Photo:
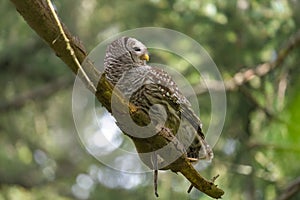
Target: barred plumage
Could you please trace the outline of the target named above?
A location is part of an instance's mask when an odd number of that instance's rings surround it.
[[[121,37],[110,44],[107,48],[104,64],[107,79],[121,91],[126,98],[138,108],[148,114],[150,110],[152,123],[156,126],[166,127],[169,128],[182,144],[185,147],[187,156],[193,161],[200,159],[212,159],[213,155],[212,151],[206,142],[205,137],[202,131],[202,125],[200,120],[194,113],[188,100],[179,90],[176,84],[168,74],[161,69],[149,66],[145,63],[148,58],[148,52],[146,47],[139,41],[133,38],[125,37]],[[161,107],[152,107],[159,104]],[[181,129],[179,131],[179,125],[181,125]],[[164,125],[160,123],[165,122]]]

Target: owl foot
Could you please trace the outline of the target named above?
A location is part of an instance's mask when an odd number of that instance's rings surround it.
[[[201,152],[199,158],[201,160],[202,160],[212,161],[214,154],[213,156],[213,152],[210,146],[210,144],[209,146],[205,140],[201,140],[200,143],[201,141]]]

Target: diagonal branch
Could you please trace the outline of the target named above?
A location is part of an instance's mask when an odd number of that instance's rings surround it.
[[[64,36],[68,39],[75,56],[79,63],[82,63],[86,57],[87,53],[84,47],[81,42],[75,37],[71,34],[64,24],[59,27],[55,18],[46,0],[25,0],[21,1],[17,0],[10,0],[14,4],[17,10],[23,17],[31,28],[51,47],[59,58],[77,75],[79,68],[70,52],[70,49],[68,49],[68,45],[65,40],[62,36],[61,30],[63,30]],[[85,72],[89,78],[91,82],[97,84],[100,74],[100,72],[94,67],[88,64],[85,68]]]
[[[238,72],[230,79],[223,82],[225,83],[218,81],[212,81],[206,82],[206,85],[202,85],[196,86],[194,87],[197,92],[198,95],[201,94],[205,93],[209,91],[223,91],[224,85],[226,91],[233,91],[251,80],[256,77],[262,77],[266,75],[276,68],[280,66],[285,60],[291,51],[295,48],[299,46],[300,46],[300,28],[295,34],[291,35],[289,39],[285,43],[284,47],[278,51],[277,56],[275,60],[271,62],[266,62],[262,64],[260,64],[252,68],[244,69],[243,69],[239,72]]]
[[[275,60],[271,62],[267,62],[250,69],[244,69],[241,71],[235,74],[233,78],[227,81],[225,81],[225,87],[229,90],[233,90],[238,87],[248,82],[254,78],[255,76],[262,77],[266,75],[276,68],[280,66],[285,60],[291,51],[296,47],[300,45],[300,28],[296,33],[291,36],[285,44],[283,48],[278,51],[277,56]]]
[[[95,93],[96,92],[96,88],[95,84],[91,82],[91,81],[83,69],[76,56],[68,38],[63,28],[61,23],[56,14],[53,6],[50,0],[47,0],[47,5],[50,9],[52,15],[55,20],[55,22],[57,26],[58,27],[62,37],[65,42],[66,46],[66,48],[71,56],[77,68],[82,75],[82,79],[87,82],[88,89],[89,87],[91,91]],[[57,41],[55,40],[52,42],[54,43]],[[58,37],[60,37],[59,35]]]
[[[36,31],[39,36],[45,40],[54,51],[66,64],[74,73],[79,75],[81,79],[86,85],[90,89],[94,92],[93,88],[90,87],[90,84],[97,86],[95,95],[101,104],[109,111],[111,111],[111,99],[113,88],[105,78],[105,76],[101,76],[100,73],[91,62],[87,62],[80,70],[81,65],[78,65],[77,61],[81,64],[85,59],[87,54],[84,49],[79,40],[75,39],[63,24],[57,22],[57,17],[55,12],[52,12],[46,0],[38,0],[40,1],[32,0],[11,0],[14,4],[18,11],[24,18],[31,28]],[[224,191],[218,188],[214,183],[203,178],[193,167],[186,158],[180,158],[174,165],[175,171],[180,171],[186,178],[192,182],[193,186],[210,196],[216,198],[220,198],[224,193]],[[135,112],[136,108],[132,105],[127,105],[121,97],[121,96],[116,95],[117,99],[117,104],[122,105],[123,108],[129,108],[130,112]],[[142,112],[134,115],[134,121],[144,122],[148,120],[148,116],[146,116]],[[123,110],[118,110],[118,112],[122,114],[128,112]]]

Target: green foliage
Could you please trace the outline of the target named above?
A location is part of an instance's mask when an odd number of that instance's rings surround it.
[[[37,88],[56,81],[61,76],[71,77],[71,72],[64,65],[27,25],[10,2],[2,1],[0,7],[3,18],[0,22],[0,70],[0,82],[2,89],[0,95],[0,199],[71,199],[75,198],[106,199],[154,199],[151,174],[137,176],[133,178],[116,171],[109,169],[90,156],[80,144],[73,122],[71,110],[71,85],[64,85],[57,91],[39,98],[26,98],[21,106],[11,102],[22,99],[22,95]],[[195,39],[208,51],[226,80],[245,67],[253,67],[261,63],[274,60],[276,53],[290,36],[300,28],[300,3],[296,1],[253,1],[239,0],[235,1],[209,0],[198,1],[194,0],[154,0],[146,1],[100,0],[84,1],[54,1],[59,16],[69,29],[83,41],[87,48],[91,49],[98,43],[115,33],[139,27],[152,26],[170,28],[181,32]],[[225,192],[225,199],[273,199],[280,195],[284,186],[299,176],[300,130],[300,101],[299,60],[300,50],[297,46],[282,64],[264,77],[257,77],[239,89],[227,93],[227,115],[223,134],[214,148],[215,156],[213,163],[201,173],[208,178],[220,174],[216,182]],[[189,184],[181,177],[170,173],[160,173],[159,190],[162,199],[208,199],[194,189],[191,195],[186,193]],[[193,85],[199,77],[190,69],[188,63],[171,54],[158,51],[153,53],[153,59],[179,69]],[[208,93],[199,96],[202,121],[205,129],[210,119],[210,105]],[[133,152],[132,144],[123,138],[121,146]],[[299,194],[292,199],[300,198]],[[179,43],[178,48],[185,43]],[[104,173],[109,176],[99,176]]]

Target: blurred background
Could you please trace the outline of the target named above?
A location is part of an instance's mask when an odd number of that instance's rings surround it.
[[[24,200],[43,199],[154,199],[152,173],[138,174],[123,173],[108,167],[98,161],[87,152],[79,140],[72,116],[72,91],[74,76],[64,64],[25,22],[9,1],[0,1],[0,10],[3,16],[0,22],[0,82],[1,86],[0,113],[0,199]],[[237,73],[262,63],[274,61],[277,57],[277,53],[300,27],[300,2],[296,0],[251,1],[245,0],[230,1],[192,0],[153,0],[147,1],[133,0],[129,1],[117,0],[69,0],[54,1],[59,16],[73,34],[78,36],[89,52],[97,44],[113,34],[130,29],[148,26],[166,27],[184,33],[199,42],[208,52],[218,67],[224,79],[229,80]],[[215,158],[211,164],[200,173],[207,178],[220,174],[216,182],[225,192],[224,199],[299,199],[300,169],[300,92],[299,66],[300,62],[300,48],[298,45],[286,58],[283,63],[263,77],[257,76],[241,86],[227,92],[227,115],[222,135],[214,148]],[[159,172],[159,189],[160,199],[211,199],[194,189],[190,195],[186,193],[189,184],[182,176],[169,172]],[[204,126],[210,122],[210,105],[208,93],[199,93],[201,116]],[[170,65],[179,62],[171,55],[160,54],[152,57]],[[119,133],[117,144],[133,147],[131,141]],[[193,82],[193,72],[185,70],[184,75]],[[291,192],[291,197],[280,196]],[[111,159],[117,161],[112,153]],[[127,163],[123,159],[120,165]],[[296,188],[289,188],[293,183]],[[110,116],[104,115],[103,120]]]

